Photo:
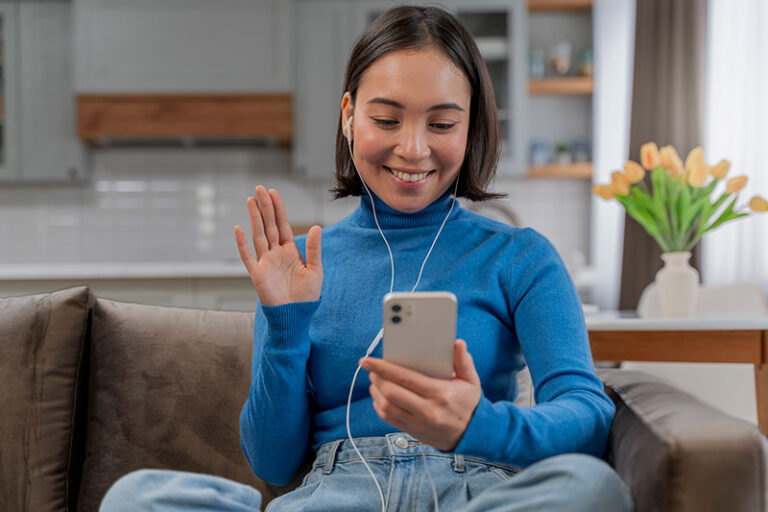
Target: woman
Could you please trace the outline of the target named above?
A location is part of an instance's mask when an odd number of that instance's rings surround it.
[[[287,484],[308,461],[315,460],[301,486],[269,503],[269,510],[546,510],[632,510],[628,489],[600,457],[604,452],[614,410],[593,368],[579,298],[553,245],[535,231],[503,225],[460,208],[451,193],[477,201],[499,196],[484,190],[494,175],[500,140],[492,89],[486,68],[469,33],[453,16],[437,8],[400,7],[386,12],[374,22],[354,47],[346,74],[337,141],[337,197],[360,195],[361,205],[349,217],[323,230],[314,225],[305,237],[294,238],[280,194],[260,186],[248,201],[255,256],[241,226],[234,228],[239,252],[258,294],[254,340],[252,386],[241,416],[241,440],[249,463],[260,478],[277,485]],[[451,290],[459,300],[453,379],[434,379],[380,359],[380,347],[361,361],[381,325],[381,298],[388,290]],[[126,496],[179,508],[198,506],[207,510],[252,510],[260,505],[259,493],[249,487],[211,477],[169,472],[141,472],[122,479],[105,498],[106,510]],[[517,374],[527,363],[535,383],[537,406],[517,408]],[[359,364],[365,370],[349,390]]]

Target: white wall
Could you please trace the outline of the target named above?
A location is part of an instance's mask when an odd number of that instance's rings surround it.
[[[248,225],[245,201],[258,183],[279,189],[286,202],[292,223],[334,223],[356,207],[358,199],[350,198],[333,202],[328,190],[332,183],[317,184],[289,174],[290,154],[285,148],[140,148],[110,148],[92,152],[92,181],[78,185],[0,185],[0,263],[72,262],[195,261],[238,260],[231,230],[235,224]],[[511,193],[507,201],[525,225],[534,227],[550,238],[566,260],[589,254],[589,183],[585,180],[544,180],[534,181],[505,179],[498,182],[495,188]]]

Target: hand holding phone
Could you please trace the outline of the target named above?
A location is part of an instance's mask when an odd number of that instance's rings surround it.
[[[383,300],[383,359],[420,372],[431,377],[451,379],[453,371],[454,343],[456,339],[457,299],[452,292],[395,292],[386,294]]]

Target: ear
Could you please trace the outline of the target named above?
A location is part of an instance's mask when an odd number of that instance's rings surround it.
[[[348,91],[344,93],[341,103],[341,125],[342,131],[347,138],[351,141],[353,133],[352,126],[350,123],[350,127],[349,134],[346,129],[347,124],[352,117],[354,109],[351,98],[351,94]]]

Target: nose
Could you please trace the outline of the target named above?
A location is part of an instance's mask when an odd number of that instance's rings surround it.
[[[399,139],[394,150],[395,155],[409,161],[417,161],[428,157],[431,151],[428,140],[428,135],[425,127],[412,124],[403,126],[398,135]]]

